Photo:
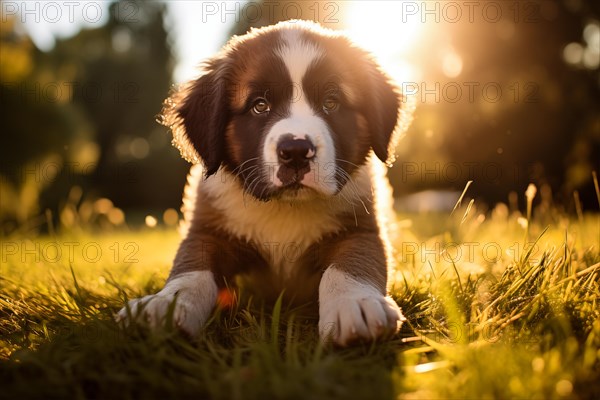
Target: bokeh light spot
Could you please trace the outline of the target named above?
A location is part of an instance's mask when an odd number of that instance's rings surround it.
[[[140,137],[137,137],[130,142],[129,149],[132,156],[138,159],[142,159],[148,156],[150,148],[148,141],[144,138]]]
[[[564,379],[557,382],[556,387],[556,391],[559,396],[567,396],[571,394],[573,389],[573,385],[572,384],[569,380]]]
[[[163,214],[163,220],[166,225],[170,226],[174,226],[178,223],[179,219],[179,215],[177,211],[172,208],[168,208],[170,209],[165,210]]]
[[[600,24],[597,22],[591,22],[586,25],[583,32],[583,36],[588,46],[599,51],[600,51]]]
[[[120,225],[124,223],[125,219],[125,215],[123,211],[121,209],[114,207],[107,213],[107,217],[109,221],[110,222],[114,225]]]
[[[158,222],[156,218],[151,215],[147,215],[145,218],[145,222],[146,226],[152,228],[156,227]]]
[[[112,46],[115,51],[119,53],[125,53],[130,50],[132,43],[132,38],[130,32],[126,29],[118,29],[112,36]]]
[[[563,57],[566,62],[573,65],[577,65],[581,63],[583,56],[583,52],[584,50],[582,45],[578,43],[573,42],[564,47],[563,53]]]
[[[450,78],[454,78],[460,75],[463,67],[463,63],[462,58],[455,52],[453,51],[446,54],[443,59],[442,64],[442,70],[445,75]]]
[[[100,198],[94,202],[94,210],[96,213],[103,214],[107,214],[113,207],[113,202],[110,200],[106,198]]]

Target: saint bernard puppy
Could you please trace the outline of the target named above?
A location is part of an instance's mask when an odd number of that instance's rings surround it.
[[[192,335],[198,334],[217,304],[219,293],[241,276],[261,295],[273,298],[283,291],[284,297],[300,302],[318,302],[319,332],[323,339],[343,346],[355,341],[374,340],[389,336],[398,330],[403,320],[400,308],[387,294],[388,272],[391,260],[388,238],[391,191],[385,177],[385,165],[392,158],[400,111],[401,96],[370,55],[341,34],[305,21],[287,21],[233,38],[219,54],[205,63],[201,76],[185,85],[165,102],[162,122],[172,129],[175,144],[187,160],[193,163],[184,196],[183,207],[187,227],[165,287],[156,294],[132,300],[118,313],[119,320],[140,319],[154,327],[164,324],[171,308],[175,326]]]

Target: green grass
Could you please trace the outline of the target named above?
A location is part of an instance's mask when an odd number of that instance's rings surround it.
[[[457,210],[453,215],[401,215],[401,240],[396,243],[398,263],[393,291],[408,320],[400,333],[389,342],[338,349],[322,346],[317,338],[316,321],[282,305],[262,305],[243,295],[235,307],[217,311],[200,338],[194,342],[170,330],[151,334],[137,325],[120,330],[112,316],[127,299],[156,292],[164,282],[179,240],[175,231],[164,229],[133,231],[61,230],[61,234],[26,238],[24,234],[2,239],[0,276],[0,398],[160,398],[183,397],[237,399],[296,398],[300,399],[455,398],[600,398],[600,290],[599,215],[587,215],[571,219],[554,210],[536,210],[530,220],[501,206],[484,215],[473,206]]]

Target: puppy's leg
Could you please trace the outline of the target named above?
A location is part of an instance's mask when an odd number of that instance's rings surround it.
[[[187,237],[181,243],[174,262],[174,266],[164,288],[156,294],[129,301],[128,306],[123,308],[117,315],[118,320],[127,322],[130,317],[146,323],[154,329],[165,325],[170,308],[173,308],[173,324],[190,335],[195,336],[205,324],[216,304],[219,287],[223,287],[226,281],[236,273],[242,257],[252,261],[252,255],[246,245],[242,244],[237,241],[196,232],[189,232]]]
[[[333,253],[330,258],[331,262],[322,277],[319,287],[319,331],[322,339],[343,346],[358,340],[373,340],[390,335],[398,331],[404,318],[395,301],[386,295],[386,266],[384,252],[378,237],[370,234],[360,234],[333,245]]]

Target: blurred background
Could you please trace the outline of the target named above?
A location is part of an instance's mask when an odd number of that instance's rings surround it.
[[[58,225],[95,224],[102,226],[176,224],[188,165],[170,144],[170,133],[155,120],[172,85],[195,77],[197,65],[218,50],[232,34],[244,34],[248,29],[294,18],[315,20],[332,29],[342,29],[374,55],[416,106],[412,123],[397,147],[397,160],[389,175],[402,209],[413,211],[450,209],[468,180],[474,181],[468,193],[482,204],[510,203],[515,207],[530,181],[535,183],[546,197],[570,212],[579,204],[585,210],[598,210],[591,171],[600,171],[600,2],[589,0],[529,1],[285,1],[225,2],[172,0],[164,1],[1,2],[0,47],[1,144],[0,149],[0,231],[4,234],[45,226],[44,220]]]

